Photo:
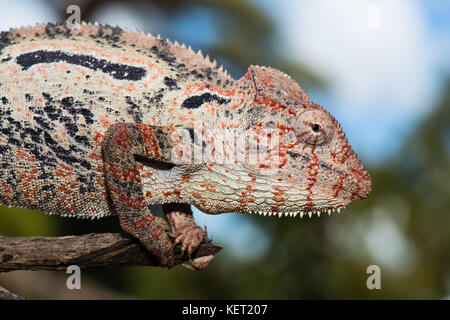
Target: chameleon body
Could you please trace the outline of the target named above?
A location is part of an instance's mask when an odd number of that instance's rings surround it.
[[[95,218],[118,214],[122,228],[140,240],[159,260],[161,265],[170,267],[173,263],[173,246],[169,234],[190,253],[206,238],[206,233],[193,221],[190,203],[207,213],[236,212],[283,216],[309,215],[338,210],[355,200],[367,197],[371,189],[370,177],[353,151],[337,121],[324,109],[311,101],[296,82],[280,71],[267,67],[251,66],[241,79],[235,81],[217,63],[185,46],[146,34],[114,27],[83,23],[79,28],[69,29],[63,25],[45,24],[11,30],[0,34],[0,204],[41,210],[47,213],[72,217]],[[151,204],[162,204],[166,219],[154,216],[147,207]],[[232,132],[235,139],[223,139]]]

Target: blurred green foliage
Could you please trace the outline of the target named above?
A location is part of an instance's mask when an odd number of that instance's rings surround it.
[[[251,299],[351,298],[366,299],[389,298],[442,298],[449,295],[450,282],[450,80],[442,90],[442,97],[432,112],[416,129],[393,159],[368,170],[372,176],[373,190],[368,199],[351,205],[344,213],[319,218],[287,219],[265,218],[257,216],[245,216],[256,224],[262,225],[271,237],[271,247],[259,261],[245,261],[234,257],[225,247],[208,270],[196,273],[180,267],[169,270],[154,268],[125,268],[118,270],[85,271],[103,284],[132,297],[152,299],[210,299],[214,298]],[[219,14],[216,22],[219,30],[219,41],[201,50],[215,57],[227,67],[243,75],[249,64],[264,64],[279,68],[294,77],[303,85],[318,88],[326,88],[324,81],[316,76],[304,66],[286,60],[277,52],[274,25],[252,2],[233,0],[197,1],[129,1],[130,6],[149,3],[168,13],[169,21],[171,13],[187,11],[193,7],[215,11]],[[62,218],[26,212],[22,209],[10,209],[0,206],[0,234],[13,236],[74,234],[120,230],[114,217],[95,222]],[[366,268],[372,264],[380,265],[382,272],[382,290],[368,290],[366,286]],[[89,20],[90,14],[105,5],[106,1],[91,1],[86,5],[81,5],[85,20]]]

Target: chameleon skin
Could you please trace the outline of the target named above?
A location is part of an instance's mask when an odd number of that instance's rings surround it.
[[[335,211],[358,199],[366,198],[371,190],[371,181],[336,120],[324,109],[311,101],[296,82],[280,71],[267,67],[251,66],[242,78],[234,80],[214,61],[180,44],[134,31],[129,31],[116,27],[86,24],[71,30],[62,25],[47,24],[11,30],[0,34],[0,204],[41,210],[47,213],[70,217],[97,218],[114,214],[119,216],[122,227],[142,242],[160,260],[161,265],[170,267],[173,263],[173,252],[169,234],[191,254],[207,234],[194,223],[189,203],[210,214],[227,212],[256,213],[263,215],[309,215]],[[221,138],[225,132],[236,132],[243,140],[233,141],[220,150]],[[165,219],[153,216],[148,208],[149,204],[163,204]],[[248,158],[258,161],[216,161],[218,155],[226,160],[240,151]],[[185,160],[197,146],[202,155],[200,162]],[[184,140],[180,132],[189,132],[190,141]],[[261,142],[264,136],[270,144]]]

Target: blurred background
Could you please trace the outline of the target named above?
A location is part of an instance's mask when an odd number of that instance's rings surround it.
[[[372,177],[373,190],[368,199],[353,204],[339,214],[317,218],[272,218],[231,213],[215,216],[206,215],[196,210],[195,217],[199,225],[206,226],[213,241],[226,246],[206,272],[193,272],[179,266],[169,270],[147,267],[139,267],[82,272],[82,289],[71,291],[66,288],[67,275],[62,272],[16,272],[0,275],[0,285],[28,298],[53,299],[67,298],[210,299],[216,298],[239,299],[381,299],[401,298],[414,299],[450,299],[450,4],[445,0],[424,1],[412,0],[381,1],[371,0],[307,0],[303,1],[235,0],[136,0],[116,1],[34,0],[2,1],[0,5],[0,31],[37,23],[65,21],[67,5],[76,4],[81,8],[82,20],[138,29],[185,43],[218,59],[236,80],[243,75],[250,64],[267,65],[280,69],[296,79],[313,101],[325,106],[340,122],[350,142]],[[118,220],[113,218],[91,221],[68,219],[0,206],[0,234],[10,236],[52,236],[119,230]],[[366,285],[368,265],[378,265],[381,270],[381,290],[369,290]]]

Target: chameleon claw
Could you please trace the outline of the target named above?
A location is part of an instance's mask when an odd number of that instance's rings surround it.
[[[204,270],[209,266],[212,261],[214,257],[214,255],[210,255],[206,256],[200,257],[193,259],[190,258],[188,262],[182,264],[183,266],[184,267],[190,270],[196,271],[200,271]]]

